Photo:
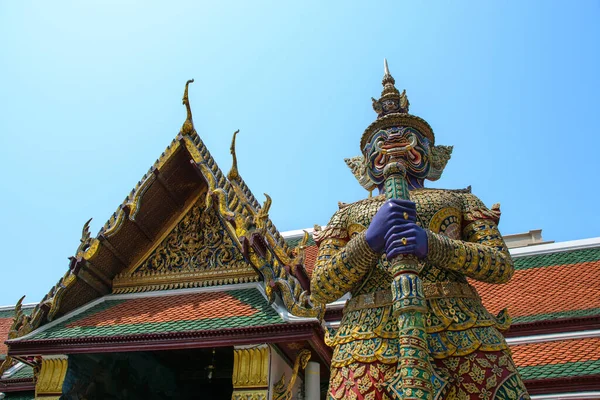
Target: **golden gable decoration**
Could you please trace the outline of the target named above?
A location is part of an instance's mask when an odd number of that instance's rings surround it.
[[[258,274],[244,259],[242,255],[236,248],[228,234],[224,229],[213,207],[205,209],[202,201],[198,201],[192,207],[154,250],[138,265],[116,276],[113,282],[113,293],[126,293],[237,283],[253,282],[258,280]]]

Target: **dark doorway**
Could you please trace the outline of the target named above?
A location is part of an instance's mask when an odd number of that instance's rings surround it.
[[[84,399],[91,400],[184,399],[203,399],[230,400],[233,390],[232,380],[233,364],[233,347],[224,348],[194,349],[148,352],[85,354],[69,355],[69,364],[61,399],[76,400]]]

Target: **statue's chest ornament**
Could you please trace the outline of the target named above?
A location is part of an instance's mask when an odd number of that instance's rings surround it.
[[[459,210],[453,207],[445,207],[434,214],[429,223],[429,229],[433,232],[442,234],[452,239],[461,239],[461,214]]]

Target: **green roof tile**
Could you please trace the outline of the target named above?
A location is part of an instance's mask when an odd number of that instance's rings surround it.
[[[293,238],[288,239],[284,239],[288,247],[293,248],[297,247],[300,243],[302,239],[302,236]],[[307,246],[311,246],[315,245],[315,243],[312,234],[309,234],[309,238],[307,244]]]
[[[585,249],[549,254],[515,257],[514,260],[516,270],[523,270],[533,268],[575,264],[585,262],[591,262],[600,260],[600,247],[596,248]]]
[[[576,376],[582,376],[600,374],[600,360],[590,360],[592,361],[575,362],[559,364],[554,364],[534,366],[527,366],[518,368],[523,380],[545,379],[556,378],[564,378]]]
[[[600,308],[591,308],[589,309],[580,310],[564,311],[551,313],[539,314],[524,316],[518,316],[513,318],[513,323],[526,323],[559,319],[570,318],[577,318],[582,317],[595,316],[600,315]]]
[[[24,367],[20,369],[15,373],[6,379],[17,379],[32,378],[34,375],[33,369],[30,365],[25,365]]]

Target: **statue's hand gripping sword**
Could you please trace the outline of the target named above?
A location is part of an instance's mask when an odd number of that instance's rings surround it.
[[[393,302],[393,315],[398,317],[399,337],[399,359],[396,373],[391,380],[387,382],[387,389],[390,394],[397,399],[422,399],[432,400],[438,397],[446,383],[434,370],[430,362],[425,321],[427,306],[424,294],[422,281],[419,276],[419,267],[417,258],[413,255],[400,255],[388,261],[393,278],[391,289]],[[410,200],[408,186],[406,178],[406,168],[401,158],[392,157],[384,169],[385,180],[384,185],[386,199],[401,199]],[[413,135],[408,145],[404,147],[403,152],[407,151],[417,143]]]

